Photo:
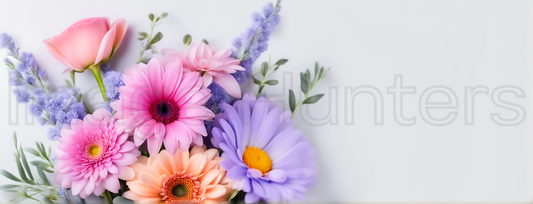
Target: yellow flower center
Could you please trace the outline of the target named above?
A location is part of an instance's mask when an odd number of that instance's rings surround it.
[[[272,168],[272,163],[270,157],[262,150],[258,148],[254,147],[246,147],[245,151],[243,155],[243,162],[250,168],[256,169],[260,171],[260,172],[264,174],[269,172]]]
[[[89,154],[93,156],[95,156],[99,154],[100,152],[100,147],[98,145],[94,145],[90,147],[89,150]]]

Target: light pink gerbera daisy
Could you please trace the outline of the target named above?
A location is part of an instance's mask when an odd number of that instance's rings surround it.
[[[171,63],[161,64],[157,58],[152,58],[147,65],[141,64],[133,68],[127,68],[123,77],[126,85],[119,88],[120,99],[111,105],[117,111],[116,116],[123,119],[127,132],[133,132],[135,145],[139,146],[146,140],[149,154],[158,154],[163,142],[166,148],[172,155],[178,147],[184,150],[189,148],[190,144],[203,145],[203,137],[208,135],[203,121],[214,119],[214,113],[204,106],[211,95],[210,90],[202,86],[203,81],[197,72],[184,73],[181,62],[177,60]]]
[[[230,181],[225,177],[226,171],[221,168],[220,161],[224,159],[219,157],[218,149],[211,149],[207,150],[203,147],[196,146],[192,148],[191,152],[178,150],[173,155],[163,149],[159,154],[150,155],[150,157],[141,156],[137,162],[130,166],[135,172],[135,178],[126,182],[131,191],[124,192],[123,196],[136,202],[145,203],[222,203],[228,200],[231,189]]]
[[[133,142],[127,141],[129,135],[124,132],[124,128],[116,123],[116,119],[105,109],[98,109],[91,115],[86,115],[83,121],[76,119],[72,120],[71,125],[65,125],[60,133],[62,137],[57,140],[60,142],[55,151],[58,156],[58,160],[54,167],[56,175],[54,182],[61,185],[64,188],[71,188],[73,195],[79,195],[83,198],[87,197],[92,193],[100,196],[106,189],[117,194],[120,187],[119,179],[126,180],[134,179],[134,171],[128,166],[136,161],[140,153]]]
[[[162,52],[164,59],[180,59],[183,63],[183,68],[192,72],[197,72],[201,73],[204,80],[204,87],[206,87],[214,81],[218,83],[227,93],[236,98],[241,98],[241,92],[239,84],[231,74],[239,70],[241,71],[246,70],[238,64],[240,64],[240,60],[231,57],[231,51],[227,49],[218,51],[213,47],[202,42],[198,44],[193,43],[189,46],[187,48],[184,54],[176,50],[170,49],[163,49]]]

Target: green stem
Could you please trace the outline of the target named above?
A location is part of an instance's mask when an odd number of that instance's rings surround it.
[[[74,86],[75,86],[75,71],[74,70],[70,72],[70,76]]]
[[[105,190],[103,194],[106,204],[113,204],[113,200],[111,196],[111,195],[108,190]]]
[[[92,72],[99,86],[102,96],[104,100],[104,101],[108,101],[106,94],[106,91],[105,86],[102,80],[102,78],[100,72],[100,65],[98,64],[94,65],[90,65],[88,69],[90,69]]]

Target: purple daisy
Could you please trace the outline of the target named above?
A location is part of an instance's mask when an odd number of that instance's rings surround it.
[[[214,122],[212,143],[220,148],[225,152],[221,155],[225,160],[221,162],[222,167],[227,170],[227,177],[233,180],[232,188],[247,192],[245,199],[246,203],[256,202],[261,199],[271,202],[278,202],[282,200],[292,202],[306,199],[305,194],[314,183],[318,182],[315,178],[317,166],[315,162],[315,152],[308,141],[299,130],[293,129],[292,115],[290,111],[283,112],[276,102],[266,100],[263,96],[257,99],[253,94],[248,93],[243,96],[242,100],[235,102],[233,106],[226,104],[221,105],[225,112],[217,115]]]

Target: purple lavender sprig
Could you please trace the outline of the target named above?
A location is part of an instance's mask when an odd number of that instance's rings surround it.
[[[262,53],[268,49],[268,41],[270,35],[279,23],[280,19],[279,13],[281,8],[280,4],[282,0],[278,0],[276,5],[269,3],[263,7],[262,14],[254,13],[252,16],[253,23],[247,30],[233,41],[234,48],[232,49],[234,57],[240,55],[241,61],[240,65],[246,69],[245,71],[238,71],[233,74],[237,81],[241,84],[248,78],[251,76],[252,72],[251,68],[253,64],[259,57]]]
[[[8,58],[5,58],[4,61],[9,68],[9,77],[11,85],[16,87],[13,92],[17,98],[18,103],[29,103],[29,109],[31,114],[35,116],[40,125],[47,124],[53,126],[48,131],[49,139],[54,140],[60,137],[59,131],[64,124],[70,124],[72,119],[82,119],[86,113],[85,107],[82,102],[81,95],[78,88],[74,87],[70,82],[67,87],[63,87],[53,92],[50,90],[45,71],[40,69],[34,56],[30,53],[25,53],[19,54],[19,49],[12,40],[11,36],[3,33],[0,36],[0,48],[7,48],[10,56],[18,60],[21,63],[16,64]]]

